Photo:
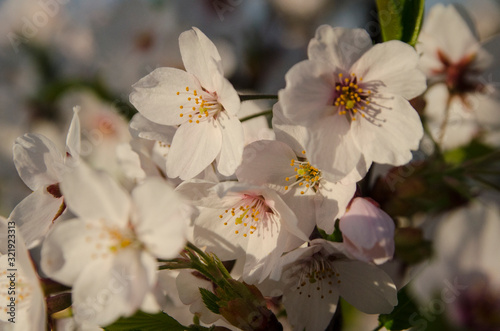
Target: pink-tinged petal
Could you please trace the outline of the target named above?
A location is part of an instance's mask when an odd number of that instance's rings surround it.
[[[289,163],[297,158],[293,150],[286,144],[280,141],[260,140],[246,146],[243,152],[243,160],[241,166],[237,169],[236,173],[238,180],[257,185],[268,185],[273,188],[280,189],[284,194],[284,188],[287,184],[285,178],[294,176],[296,174],[293,167]]]
[[[339,279],[340,280],[339,287],[340,296],[352,305],[361,311],[370,314],[379,314],[390,313],[397,304],[397,291],[393,281],[384,271],[372,265],[366,263],[354,261],[336,261],[334,264],[337,272],[340,274]]]
[[[133,85],[133,91],[130,95],[130,101],[144,117],[156,123],[166,125],[178,125],[186,121],[186,117],[181,117],[185,109],[192,106],[192,102],[188,101],[184,95],[187,87],[191,90],[201,89],[200,84],[196,77],[191,74],[181,70],[173,68],[157,68],[151,73],[143,78]]]
[[[217,121],[208,120],[197,123],[186,123],[180,126],[177,131],[172,142],[170,151],[167,157],[167,176],[173,178],[178,177],[184,180],[191,179],[200,173],[215,160],[221,149],[222,141],[222,135],[220,127]]]
[[[131,206],[130,199],[127,193],[107,174],[93,170],[82,162],[70,172],[64,175],[63,181],[60,185],[67,206],[77,216],[84,219],[105,219],[106,223],[116,225],[122,228],[126,227]]]
[[[185,245],[187,233],[187,227],[189,220],[189,209],[178,193],[173,190],[169,185],[160,179],[149,178],[142,184],[134,189],[132,193],[132,197],[137,211],[137,218],[133,218],[134,228],[135,232],[138,238],[155,257],[166,259],[170,259],[176,257]]]
[[[280,102],[277,102],[273,107],[273,112],[272,127],[276,135],[276,140],[281,141],[285,143],[292,148],[296,155],[300,155],[304,149],[305,143],[307,139],[307,128],[300,125],[293,125],[290,120],[285,117]]]
[[[322,179],[319,194],[321,195],[321,199],[316,199],[316,223],[319,228],[324,230],[329,234],[333,233],[336,219],[341,217],[345,212],[347,206],[356,191],[356,184],[354,183],[349,184],[333,183]]]
[[[42,135],[38,134],[26,134],[16,139],[13,148],[13,156],[15,165],[20,177],[29,188],[34,191],[39,188],[48,185],[58,183],[61,179],[61,175],[64,171],[65,167],[63,158],[54,143]]]
[[[204,88],[210,92],[214,92],[216,91],[214,82],[215,76],[223,76],[220,55],[212,41],[202,32],[198,29],[194,27],[192,29],[182,33],[179,38],[179,45],[183,62],[187,72],[192,74],[197,77]]]
[[[78,161],[79,159],[81,148],[81,135],[80,122],[78,114],[80,110],[80,107],[74,107],[73,110],[74,114],[69,128],[66,140],[66,153],[69,154],[74,161]]]
[[[365,29],[350,29],[338,27],[334,28],[328,25],[321,25],[316,31],[316,35],[310,42],[308,48],[308,56],[310,60],[319,61],[329,63],[332,67],[335,66],[348,70],[356,60],[364,54],[372,45],[372,41]]]
[[[218,96],[218,101],[223,107],[227,112],[235,116],[239,111],[241,107],[241,102],[238,94],[231,83],[225,78],[221,76],[219,86],[216,91]]]
[[[348,175],[357,165],[362,155],[360,150],[356,144],[354,135],[351,131],[351,125],[345,116],[339,115],[334,115],[325,118],[309,129],[309,139],[306,145],[306,149],[309,159],[312,164],[323,172],[327,174],[330,180],[337,181],[342,179]]]
[[[346,214],[341,218],[339,226],[342,232],[347,250],[356,258],[365,261],[375,262],[377,264],[381,264],[393,258],[394,250],[394,222],[389,215],[369,201],[362,198],[355,198]]]
[[[31,248],[37,245],[47,232],[63,206],[63,199],[54,197],[44,188],[40,188],[29,195],[16,206],[8,218],[15,222],[25,241],[26,246]]]
[[[110,324],[120,317],[129,317],[141,306],[145,296],[151,289],[155,278],[150,276],[156,272],[156,260],[147,253],[131,249],[120,250],[111,260],[102,260],[96,261],[86,266],[79,276],[73,287],[73,308],[76,320],[91,322],[101,326],[105,326]]]
[[[95,227],[86,227],[86,223],[78,219],[71,220],[58,223],[48,235],[44,242],[41,252],[41,265],[43,272],[53,279],[63,284],[70,286],[74,284],[78,276],[87,265],[93,261],[91,256],[98,251],[97,247],[87,240],[99,237],[99,229]],[[107,246],[104,240],[100,245]]]
[[[369,120],[362,118],[353,122],[351,126],[352,134],[355,137],[358,148],[361,149],[366,159],[378,163],[398,166],[409,162],[412,158],[411,150],[417,150],[420,142],[423,136],[423,129],[421,121],[415,109],[403,98],[399,96],[387,94],[383,98],[379,98],[373,103],[379,103],[373,108],[381,110],[374,118]]]
[[[292,123],[306,126],[311,125],[329,115],[333,114],[334,110],[333,105],[335,83],[331,68],[323,63],[306,60],[293,66],[285,76],[287,87],[279,92],[279,98],[282,108],[284,116]]]
[[[130,122],[129,126],[133,136],[145,139],[150,140],[160,141],[169,145],[172,141],[177,128],[173,126],[164,125],[158,124],[149,120],[139,113],[136,113]]]
[[[465,56],[475,52],[479,46],[477,37],[470,22],[472,22],[469,17],[465,17],[465,13],[459,10],[453,5],[446,6],[439,4],[434,6],[428,15],[422,28],[419,38],[418,50],[429,56],[436,56],[438,48],[453,62],[458,62]],[[449,36],[460,36],[460,38],[454,38]]]
[[[414,48],[400,41],[392,40],[374,46],[364,54],[353,66],[352,70],[358,77],[362,77],[364,82],[375,85],[378,93],[388,93],[400,95],[406,99],[411,99],[423,93],[426,88],[426,76],[417,67],[419,57]]]
[[[222,137],[222,143],[220,153],[217,158],[217,169],[223,176],[230,176],[234,174],[237,168],[241,163],[243,151],[244,143],[243,127],[238,118],[228,113],[220,113],[218,119],[219,125],[221,129]]]

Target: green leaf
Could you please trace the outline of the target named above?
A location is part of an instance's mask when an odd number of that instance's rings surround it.
[[[334,231],[332,234],[328,234],[323,230],[318,228],[318,230],[322,238],[329,241],[336,242],[343,242],[342,232],[341,231],[339,227],[339,219],[337,219],[335,223]]]
[[[150,314],[140,311],[130,317],[126,318],[121,318],[103,329],[107,331],[133,331],[137,330],[144,331],[153,331],[162,330],[179,331],[190,330],[191,328],[182,325],[166,313]]]
[[[211,311],[217,314],[220,314],[220,306],[218,305],[219,299],[214,293],[208,290],[203,288],[199,288],[202,298],[203,301],[207,308]]]
[[[417,307],[408,294],[407,289],[407,285],[398,292],[398,304],[390,314],[381,314],[379,317],[379,321],[380,325],[384,327],[388,330],[402,330],[410,328],[412,326],[410,323],[411,316],[417,311]]]
[[[489,146],[477,140],[472,140],[468,145],[456,148],[445,152],[444,157],[445,161],[449,164],[455,165],[459,165],[468,160],[476,158],[483,157],[489,154],[494,152],[495,150]]]
[[[423,21],[425,0],[376,0],[378,11],[379,20],[383,41],[394,40],[399,40],[415,46]]]

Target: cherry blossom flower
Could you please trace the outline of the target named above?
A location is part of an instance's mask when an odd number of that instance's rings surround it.
[[[121,316],[129,316],[139,309],[149,312],[158,312],[159,306],[153,292],[157,281],[157,258],[167,259],[176,257],[185,243],[190,209],[178,195],[164,181],[154,178],[147,180],[132,191],[131,197],[109,177],[93,171],[82,163],[72,173],[65,175],[61,187],[68,207],[78,218],[59,223],[49,234],[42,248],[42,268],[47,275],[63,284],[72,286],[73,309],[77,322],[86,321],[103,326],[109,324]]]
[[[393,220],[373,201],[369,199],[357,197],[352,200],[348,209],[344,215],[340,220],[339,227],[342,233],[344,246],[348,255],[365,262],[372,262],[378,265],[386,262],[393,257],[395,248],[394,243],[394,232],[395,226]]]
[[[194,205],[201,207],[199,216],[195,219],[194,238],[196,244],[214,253],[222,260],[229,260],[245,257],[246,261],[244,268],[243,275],[246,280],[262,279],[269,274],[272,263],[268,263],[279,257],[289,245],[289,241],[295,242],[300,241],[294,248],[307,240],[307,236],[299,229],[297,219],[295,215],[274,190],[264,187],[254,186],[246,183],[230,182],[223,182],[216,184],[205,181],[194,180],[180,185],[177,190],[192,200]]]
[[[5,330],[21,331],[28,330],[45,330],[46,326],[46,307],[45,300],[40,283],[21,234],[10,219],[7,220],[0,216],[0,277],[0,329]],[[8,249],[8,243],[14,244],[14,252]],[[11,298],[15,298],[14,310],[9,309],[12,305]]]
[[[53,223],[62,213],[65,209],[64,200],[60,188],[60,184],[64,174],[73,166],[79,162],[80,144],[80,126],[78,114],[79,108],[74,107],[74,115],[68,133],[66,141],[66,156],[61,155],[54,143],[41,134],[27,134],[17,139],[13,148],[14,162],[20,177],[29,188],[34,191],[16,206],[9,217],[15,222],[26,241],[26,245],[30,248],[38,244]]]
[[[367,32],[361,29],[333,28],[324,24],[317,29],[315,38],[309,43],[308,52],[309,60],[302,61],[290,69],[286,76],[287,87],[278,93],[284,115],[294,124],[307,127],[308,137],[304,146],[310,161],[325,172],[340,180],[351,172],[361,162],[365,162],[369,165],[373,162],[396,165],[406,164],[412,157],[411,150],[416,150],[423,135],[422,125],[417,113],[407,101],[421,94],[426,89],[425,77],[421,71],[417,69],[418,55],[412,47],[399,41],[390,41],[372,46],[371,40]]]
[[[446,149],[457,147],[484,133],[487,142],[499,145],[500,139],[497,134],[489,134],[489,132],[499,128],[500,124],[497,114],[498,106],[500,102],[500,93],[495,83],[495,78],[500,67],[497,60],[500,48],[500,37],[494,37],[481,44],[469,17],[464,10],[459,10],[453,5],[446,6],[436,5],[431,10],[422,29],[416,49],[422,54],[420,61],[420,67],[428,77],[430,88],[425,97],[427,103],[426,110],[430,130],[436,140]]]
[[[391,278],[383,271],[377,267],[363,262],[348,259],[343,253],[342,244],[318,239],[312,241],[310,246],[299,248],[283,256],[278,262],[269,278],[283,282],[283,303],[287,311],[288,319],[295,330],[324,330],[330,321],[336,309],[337,303],[340,296],[355,307],[363,312],[372,314],[379,313],[389,313],[397,303],[397,290]]]
[[[215,160],[217,164],[217,169],[222,175],[231,176],[240,163],[244,142],[242,125],[236,116],[240,106],[240,101],[237,93],[228,80],[224,78],[221,66],[221,58],[214,44],[196,27],[181,34],[179,40],[182,58],[187,71],[171,68],[159,68],[133,85],[134,90],[130,96],[130,101],[144,117],[158,124],[179,126],[173,138],[166,165],[167,175],[172,178],[179,177],[184,180],[195,177]]]
[[[248,145],[244,150],[242,165],[238,168],[236,173],[239,180],[257,185],[266,185],[278,191],[282,198],[298,217],[300,227],[305,234],[310,235],[315,225],[329,233],[333,233],[335,220],[343,214],[356,189],[356,183],[351,183],[346,185],[329,180],[328,176],[324,176],[322,171],[312,165],[305,157],[305,150],[299,156],[286,144],[279,141],[261,140]]]

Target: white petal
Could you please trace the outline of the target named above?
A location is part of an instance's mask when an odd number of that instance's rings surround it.
[[[241,123],[238,118],[228,113],[221,113],[218,118],[219,123],[222,135],[222,143],[220,153],[217,159],[217,169],[222,175],[227,176],[233,175],[236,169],[241,163],[244,144],[243,128]]]
[[[52,141],[39,134],[26,134],[16,139],[13,148],[13,156],[15,165],[20,177],[31,190],[35,190],[40,187],[52,184],[58,183],[61,179],[64,167],[64,161],[62,156]]]
[[[332,116],[326,117],[314,127],[309,128],[309,138],[306,145],[306,149],[310,163],[319,169],[323,172],[327,173],[330,179],[336,181],[343,179],[346,176],[356,167],[361,157],[361,152],[359,148],[356,144],[354,135],[351,131],[351,125],[345,116],[336,114]]]
[[[331,293],[325,296],[322,292],[317,290],[317,286],[327,287],[324,280],[313,284],[309,283],[306,286],[299,289],[293,288],[284,291],[283,299],[283,303],[286,309],[289,322],[293,326],[294,330],[325,330],[332,318],[336,310],[339,296],[337,291]]]
[[[217,194],[215,186],[219,184],[203,180],[195,179],[186,181],[182,182],[175,190],[182,195],[186,199],[192,202],[193,205],[205,207],[218,208],[223,208],[226,206]]]
[[[25,241],[26,246],[30,248],[34,247],[45,235],[58,213],[63,203],[63,199],[54,197],[43,188],[40,188],[29,195],[16,206],[8,218],[15,222]]]
[[[333,183],[322,179],[319,193],[321,194],[322,200],[316,199],[316,224],[330,235],[334,230],[335,220],[343,215],[348,204],[352,198],[356,190],[356,183],[347,184]]]
[[[74,113],[68,132],[66,142],[66,152],[70,154],[71,158],[76,161],[80,160],[79,159],[81,147],[81,137],[80,122],[78,114],[80,110],[79,106],[73,108]]]
[[[186,91],[187,86],[190,90],[197,89],[201,90],[198,80],[191,74],[181,70],[173,68],[159,68],[143,78],[133,85],[133,91],[130,95],[130,101],[144,117],[156,123],[167,125],[179,125],[187,120],[179,115],[184,112],[179,106],[188,107],[192,106],[183,95]],[[178,91],[181,95],[176,95]]]
[[[144,139],[160,141],[167,144],[171,143],[177,127],[158,124],[149,120],[139,113],[136,113],[129,124],[131,130],[135,131],[137,136]]]
[[[308,48],[308,56],[311,60],[329,63],[345,70],[349,70],[353,63],[369,49],[372,45],[371,39],[365,29],[350,29],[337,27],[333,28],[328,25],[321,25],[316,31],[316,35],[310,42]]]
[[[128,217],[130,209],[130,200],[128,194],[108,175],[104,173],[94,171],[82,162],[72,171],[64,175],[64,179],[60,185],[66,204],[72,212],[80,218],[89,219],[105,219],[108,224],[114,224],[120,227],[125,227],[128,221]]]
[[[214,76],[223,76],[222,68],[220,63],[221,61],[220,55],[212,41],[198,29],[194,27],[192,28],[194,29],[183,32],[179,38],[179,45],[183,62],[187,72],[188,72],[196,76],[199,80],[202,86],[210,92],[215,92]]]
[[[478,40],[467,21],[470,20],[463,17],[456,7],[451,5],[447,6],[440,4],[433,7],[426,19],[419,38],[420,43],[418,50],[423,50],[420,47],[425,47],[424,54],[431,56],[436,56],[437,48],[445,53],[452,62],[456,63],[463,57],[472,53],[478,46]],[[449,36],[460,36],[460,38],[454,38]]]
[[[178,275],[176,279],[176,283],[178,290],[180,300],[187,305],[191,305],[190,310],[193,314],[201,315],[200,318],[204,323],[212,323],[219,319],[219,317],[208,309],[203,302],[200,292],[200,288],[203,288],[213,292],[213,284],[207,279],[195,276],[192,272],[183,269]]]
[[[282,108],[284,116],[289,119],[292,123],[307,126],[312,125],[316,122],[333,113],[333,93],[335,86],[334,76],[332,74],[333,69],[321,62],[317,62],[306,60],[293,66],[285,76],[287,87],[279,92],[279,98]]]
[[[281,187],[283,191],[285,185],[287,185],[286,177],[291,177],[295,174],[294,167],[290,166],[291,160],[296,160],[296,156],[293,150],[286,144],[280,141],[260,140],[246,146],[243,152],[243,162],[236,172],[238,179],[242,181],[257,185],[262,185],[269,184],[275,189],[274,185]]]
[[[48,235],[42,247],[41,255],[42,257],[41,266],[44,273],[55,280],[69,286],[73,285],[81,271],[92,261],[91,256],[98,250],[95,246],[88,242],[89,238],[98,238],[99,232],[99,228],[89,228],[85,226],[85,222],[77,219],[70,220],[58,223]],[[105,242],[100,245],[106,246]]]
[[[397,303],[397,290],[391,278],[382,270],[372,265],[366,263],[354,261],[336,261],[334,264],[336,271],[340,274],[339,278],[340,282],[339,287],[340,295],[352,305],[361,311],[370,314],[377,314],[390,313]]]
[[[241,105],[240,99],[238,94],[231,83],[225,78],[221,77],[219,82],[220,87],[217,89],[218,101],[229,114],[235,115],[239,112]]]
[[[471,141],[479,133],[479,127],[475,117],[475,113],[466,107],[458,96],[452,96],[448,106],[448,99],[450,95],[447,88],[444,84],[436,84],[429,89],[425,94],[426,106],[425,110],[428,121],[429,130],[434,139],[439,143],[442,149],[447,150],[464,145]],[[477,107],[477,113],[482,112],[483,107]],[[472,100],[478,101],[482,98],[476,97]],[[490,123],[493,120],[489,119]]]
[[[273,106],[273,112],[272,127],[276,135],[276,140],[282,141],[292,148],[297,155],[301,155],[302,151],[304,150],[305,142],[307,139],[307,129],[300,125],[293,125],[291,121],[284,116],[282,108],[280,101]]]
[[[265,199],[267,204],[272,208],[274,213],[278,215],[282,226],[287,231],[291,234],[304,241],[308,241],[308,237],[299,227],[297,218],[293,211],[289,208],[275,191],[268,189],[262,191],[262,194]]]
[[[178,177],[184,180],[191,179],[200,173],[215,160],[221,149],[222,141],[222,133],[217,121],[209,120],[198,123],[186,123],[180,126],[177,131],[172,142],[170,151],[167,157],[167,176],[173,178]]]
[[[224,225],[222,220],[218,217],[225,211],[216,209],[204,208],[195,222],[194,232],[195,244],[200,247],[206,246],[206,252],[213,252],[222,260],[231,260],[245,255],[245,252],[240,243],[244,237],[240,234],[235,234],[233,227],[233,224]]]
[[[387,94],[384,99],[380,98],[373,103],[378,103],[375,107],[380,110],[373,122],[361,118],[353,122],[351,127],[352,133],[356,140],[357,145],[362,151],[366,159],[378,163],[396,165],[394,166],[402,165],[408,162],[412,159],[412,154],[410,150],[414,150],[418,149],[420,141],[423,136],[423,129],[421,121],[416,111],[406,100],[399,96]]]
[[[362,77],[364,82],[376,84],[378,93],[388,93],[400,95],[406,99],[411,99],[421,94],[426,88],[426,78],[423,72],[416,68],[418,63],[418,56],[414,48],[403,42],[392,40],[374,46],[364,54],[353,66],[352,71],[356,73],[358,77]]]
[[[135,204],[137,213],[137,219],[133,219],[136,234],[139,239],[154,256],[165,259],[175,258],[182,249],[186,241],[188,218],[189,215],[183,207],[187,207],[179,195],[167,184],[160,179],[149,178],[142,184],[134,189],[132,193],[133,200]]]
[[[152,284],[150,274],[155,272],[156,266],[156,261],[145,253],[131,249],[126,249],[118,252],[112,261],[99,260],[88,265],[81,273],[73,287],[73,307],[76,321],[87,321],[103,326],[110,324],[120,317],[127,317],[133,314],[141,305],[147,292],[151,290]]]
[[[303,195],[300,192],[300,187],[291,188],[291,191],[282,195],[282,200],[286,203],[296,216],[298,221],[297,225],[301,232],[308,238],[311,234],[316,224],[316,219],[315,215],[316,211],[316,199],[318,199],[317,195],[311,190]],[[288,240],[285,249],[287,251],[294,249],[304,243],[304,238],[301,239],[295,236],[291,236]]]

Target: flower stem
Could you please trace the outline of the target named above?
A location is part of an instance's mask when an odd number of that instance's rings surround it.
[[[240,118],[240,122],[248,121],[248,120],[261,116],[268,115],[272,115],[272,110],[267,110],[265,111],[248,116],[241,119]]]
[[[240,94],[239,96],[241,101],[255,100],[266,99],[278,99],[278,96],[276,95],[257,95],[259,94],[251,95],[242,95]]]

